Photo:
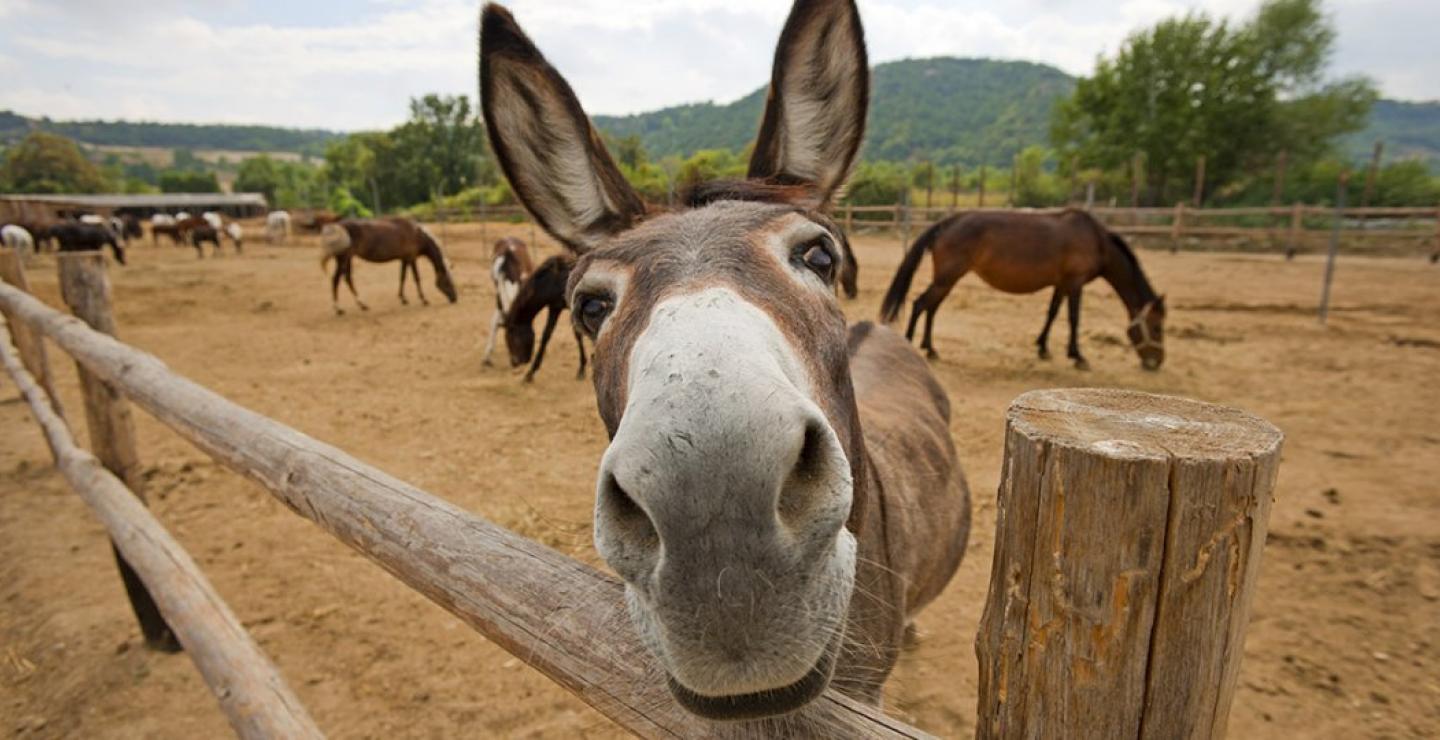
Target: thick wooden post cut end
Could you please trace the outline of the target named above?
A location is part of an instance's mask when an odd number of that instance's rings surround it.
[[[1243,649],[1243,638],[1266,533],[1283,434],[1263,420],[1238,410],[1179,398],[1116,390],[1075,389],[1031,392],[1017,398],[1009,411],[990,590],[977,641],[980,670],[978,736],[1002,738],[1197,738],[1223,735]]]

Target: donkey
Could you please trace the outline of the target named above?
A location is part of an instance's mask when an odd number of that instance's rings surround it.
[[[527,362],[531,363],[523,382],[532,382],[543,361],[546,349],[561,314],[569,308],[567,297],[567,285],[574,263],[573,257],[555,256],[547,259],[521,284],[511,306],[505,315],[505,331],[507,348],[511,358],[511,366],[516,367]],[[584,340],[580,328],[572,326],[579,350],[579,365],[576,380],[584,379],[587,365]],[[548,312],[537,352],[535,348],[534,319],[542,309]]]
[[[492,249],[491,275],[496,295],[496,307],[491,319],[489,335],[483,357],[483,364],[490,367],[497,334],[512,306],[521,286],[534,270],[534,265],[527,246],[522,240],[514,237],[505,237],[495,242]]]
[[[359,298],[353,284],[351,271],[354,257],[378,264],[398,260],[401,264],[399,295],[401,304],[409,305],[404,291],[408,273],[413,274],[416,290],[422,304],[430,304],[424,295],[416,262],[422,255],[430,260],[436,272],[436,286],[452,304],[459,299],[447,263],[439,245],[429,232],[410,219],[393,217],[378,219],[346,219],[322,226],[322,246],[325,252],[321,264],[323,270],[331,259],[336,259],[336,267],[332,277],[332,304],[337,315],[344,313],[338,304],[338,287],[342,276],[361,311],[369,309]]]
[[[779,41],[766,107],[745,182],[698,184],[672,213],[648,207],[619,171],[571,89],[502,7],[487,5],[481,19],[480,90],[487,135],[515,194],[550,235],[579,255],[567,286],[574,327],[591,340],[598,411],[611,441],[597,471],[596,550],[624,581],[630,618],[680,705],[703,718],[738,719],[784,715],[811,702],[828,686],[875,705],[915,614],[939,594],[960,564],[970,529],[969,495],[949,431],[949,400],[921,357],[891,329],[867,323],[848,328],[834,292],[843,259],[840,229],[824,212],[847,177],[861,143],[869,95],[867,55],[855,0],[796,0]]]

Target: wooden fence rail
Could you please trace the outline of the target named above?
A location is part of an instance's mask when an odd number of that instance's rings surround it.
[[[831,691],[798,714],[781,720],[717,725],[690,714],[670,698],[660,674],[626,620],[621,585],[611,577],[457,507],[282,424],[237,405],[170,370],[160,360],[95,331],[13,287],[0,284],[0,308],[39,331],[95,375],[228,468],[255,481],[297,513],[317,524],[628,730],[645,737],[828,735],[846,737],[928,737],[922,733]]]
[[[324,737],[276,669],[211,586],[192,559],[127,488],[91,454],[77,447],[47,394],[17,359],[6,325],[0,321],[0,361],[21,392],[46,439],[58,470],[106,527],[116,548],[155,596],[161,611],[196,665],[238,735],[244,738],[317,738]]]

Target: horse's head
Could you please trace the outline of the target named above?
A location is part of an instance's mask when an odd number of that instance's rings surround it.
[[[429,258],[436,273],[436,287],[445,295],[449,302],[454,303],[458,301],[458,294],[451,273],[451,263],[445,256],[438,242],[426,228],[420,226],[420,232],[422,243],[421,251]]]
[[[515,192],[550,234],[582,256],[572,272],[567,292],[576,328],[593,338],[598,410],[611,439],[598,471],[595,536],[598,552],[624,580],[632,622],[668,676],[671,691],[688,710],[717,719],[787,713],[816,697],[829,683],[854,585],[856,539],[846,522],[860,522],[853,495],[866,463],[848,366],[845,322],[834,293],[846,256],[838,226],[820,212],[847,176],[861,141],[868,96],[868,72],[860,18],[852,0],[797,0],[780,39],[767,108],[745,182],[700,186],[686,198],[685,211],[650,213],[616,167],[570,89],[502,8],[487,6],[482,21],[481,89],[487,132]]]
[[[505,326],[505,339],[507,350],[511,360],[511,367],[518,367],[531,361],[535,343],[535,336],[533,326],[527,322],[513,321],[507,315]]]
[[[1164,340],[1164,323],[1166,312],[1164,295],[1147,303],[1132,317],[1127,334],[1141,360],[1143,369],[1154,371],[1161,367],[1165,359]]]

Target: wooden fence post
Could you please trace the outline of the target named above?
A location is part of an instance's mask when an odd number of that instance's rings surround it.
[[[1199,155],[1196,164],[1196,171],[1194,187],[1193,202],[1194,207],[1199,208],[1203,205],[1205,179],[1206,159],[1205,155]]]
[[[1223,738],[1243,652],[1244,634],[1258,577],[1283,435],[1273,425],[1241,411],[1185,399],[1118,390],[1070,389],[1028,392],[1013,403],[1008,413],[992,578],[976,644],[980,668],[977,738]]]
[[[1430,259],[1431,264],[1440,263],[1440,206],[1437,206],[1435,214],[1435,244]]]
[[[55,388],[43,340],[43,335],[26,324],[6,314],[11,328],[11,333],[22,363],[26,369],[37,381],[49,397],[51,407],[64,419],[63,408]],[[0,280],[29,293],[28,279],[25,274],[21,254],[11,249],[0,246]]]
[[[1282,150],[1279,154],[1277,159],[1276,170],[1271,201],[1273,205],[1280,205],[1284,195],[1286,169],[1288,157],[1288,151]]]
[[[844,219],[845,225],[845,229],[847,236],[853,234],[853,203],[847,202],[845,206],[845,215]]]
[[[1331,290],[1341,235],[1343,228],[1349,171],[1342,171],[1337,180],[1337,188],[1336,207],[1334,213],[1334,222],[1332,230],[1322,288],[1318,318],[1322,325],[1327,322],[1329,309]]]
[[[978,184],[978,208],[984,209],[985,205],[987,167],[983,163],[980,168]]]
[[[1184,201],[1178,201],[1175,207],[1172,219],[1171,238],[1171,252],[1174,253],[1178,252],[1180,241],[1183,235],[1185,211],[1186,207]]]
[[[77,368],[84,399],[91,447],[94,455],[144,503],[145,499],[132,418],[128,402],[113,387],[99,379],[77,361]],[[63,299],[75,315],[97,331],[115,336],[115,324],[111,308],[111,290],[105,270],[105,257],[99,251],[57,254],[60,284]],[[140,578],[115,548],[116,560],[129,598],[147,644],[153,648],[170,652],[180,651],[180,644]]]
[[[1300,250],[1300,240],[1302,236],[1303,222],[1303,211],[1304,207],[1301,203],[1297,202],[1292,205],[1288,243],[1286,251],[1286,260],[1291,259]]]

